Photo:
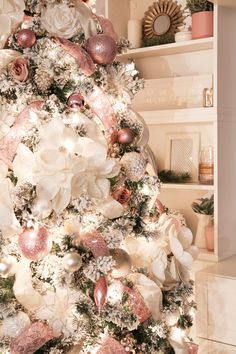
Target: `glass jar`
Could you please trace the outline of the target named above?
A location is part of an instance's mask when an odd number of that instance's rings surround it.
[[[210,147],[203,148],[200,153],[199,166],[199,181],[202,185],[203,184],[213,185],[214,181],[214,153],[213,148],[212,146],[208,146]]]

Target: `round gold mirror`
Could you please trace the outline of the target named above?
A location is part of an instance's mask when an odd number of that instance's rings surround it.
[[[169,33],[174,35],[178,31],[178,27],[184,25],[184,21],[185,17],[184,18],[183,12],[182,5],[178,4],[177,1],[171,0],[158,0],[151,5],[145,15],[143,23],[144,27],[144,38],[152,38],[158,36],[160,37]]]
[[[161,14],[161,15],[157,17],[153,23],[153,28],[156,34],[157,35],[161,35],[167,33],[170,27],[171,23],[170,17],[169,16],[165,14]]]

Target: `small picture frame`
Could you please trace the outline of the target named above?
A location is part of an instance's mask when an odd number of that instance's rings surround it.
[[[166,133],[166,150],[165,169],[171,170],[178,173],[189,173],[191,177],[191,182],[196,183],[198,182],[198,166],[200,138],[200,133]]]

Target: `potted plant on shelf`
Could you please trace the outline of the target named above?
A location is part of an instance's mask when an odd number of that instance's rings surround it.
[[[206,0],[187,0],[186,3],[186,9],[191,13],[192,17],[192,39],[197,39],[211,37],[213,36],[213,3],[210,2]]]
[[[192,204],[192,208],[193,210],[196,214],[198,218],[198,223],[196,235],[195,240],[195,245],[200,248],[206,248],[210,251],[214,251],[214,227],[213,223],[214,209],[214,197],[213,195],[209,198],[203,198],[197,199],[200,201],[198,202],[193,202]]]

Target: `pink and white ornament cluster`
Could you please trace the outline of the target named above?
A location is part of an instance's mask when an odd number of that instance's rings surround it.
[[[186,316],[189,303],[185,298],[181,300],[185,307],[182,312],[175,303],[168,313],[163,304],[164,296],[179,286],[191,285],[189,271],[198,252],[195,248],[191,231],[176,217],[167,211],[158,199],[159,186],[151,153],[148,147],[148,129],[143,120],[130,107],[132,97],[141,86],[133,63],[117,64],[118,39],[111,23],[93,12],[91,1],[25,0],[5,0],[0,3],[0,97],[1,101],[0,122],[0,276],[2,291],[8,300],[0,303],[1,316],[0,323],[1,353],[30,354],[45,347],[45,353],[118,354],[132,353],[135,347],[141,353],[147,352],[148,343],[139,343],[135,335],[141,327],[149,333],[159,333],[160,345],[159,354],[171,349],[180,354],[194,353],[196,347],[188,337],[188,330],[181,329],[179,318]],[[11,297],[4,287],[13,278]],[[108,322],[120,328],[120,335],[108,327]],[[140,208],[141,203],[145,206],[142,212]]]

